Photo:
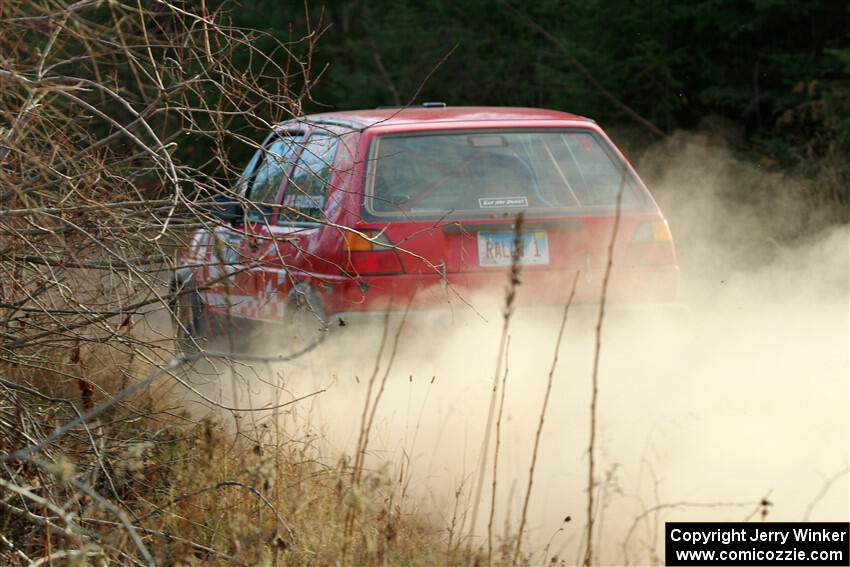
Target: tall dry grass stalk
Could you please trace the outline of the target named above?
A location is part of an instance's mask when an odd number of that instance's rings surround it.
[[[540,441],[555,373],[559,358],[559,354],[568,318],[569,311],[575,295],[576,286],[580,272],[576,271],[573,278],[567,302],[564,308],[556,340],[552,362],[547,378],[547,382],[542,405],[535,434],[529,470],[529,477],[524,498],[513,556],[510,565],[516,565],[520,555],[522,539],[527,517]]]
[[[515,218],[513,246],[503,309],[502,314],[502,326],[496,364],[486,420],[478,470],[478,476],[474,488],[475,493],[472,502],[472,510],[469,531],[474,532],[477,528],[477,521],[489,453],[489,446],[498,393],[499,378],[501,377],[501,368],[508,342],[508,334],[511,318],[514,312],[515,303],[518,287],[521,283],[520,275],[521,269],[520,258],[522,242],[522,228],[525,216],[521,213]],[[492,542],[488,529],[488,562],[492,554]],[[472,538],[470,534],[470,543]]]
[[[492,565],[493,532],[493,528],[496,506],[496,499],[498,480],[498,472],[499,456],[501,445],[501,430],[509,366],[510,342],[510,335],[508,335],[506,343],[504,357],[504,369],[499,397],[498,410],[495,423],[495,441],[492,470],[491,495],[491,502],[487,528],[487,561],[488,565]]]
[[[622,198],[628,173],[624,168],[617,194],[615,212],[607,254],[606,266],[602,283],[597,321],[595,332],[595,342],[591,380],[590,419],[590,430],[588,446],[588,461],[587,504],[586,511],[587,517],[585,549],[583,563],[584,567],[590,567],[593,563],[593,545],[595,502],[594,492],[595,488],[595,461],[599,366],[602,343],[602,333],[607,297],[608,286],[614,262],[614,249],[617,239],[621,217]]]

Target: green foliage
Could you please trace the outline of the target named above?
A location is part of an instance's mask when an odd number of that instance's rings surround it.
[[[313,93],[313,103],[306,110],[359,108],[437,100],[460,105],[508,105],[552,107],[590,116],[604,122],[622,124],[629,119],[597,90],[552,42],[530,24],[527,17],[546,30],[612,94],[665,131],[694,127],[707,115],[718,114],[742,126],[748,140],[771,139],[769,146],[788,150],[826,132],[846,144],[850,131],[845,111],[850,92],[850,6],[830,0],[614,0],[542,0],[531,4],[512,0],[436,0],[429,2],[333,0],[305,5],[299,1],[247,0],[231,14],[239,25],[260,27],[279,37],[303,34],[312,27],[324,33],[315,54],[314,70],[328,66]],[[798,86],[816,83],[813,93]]]

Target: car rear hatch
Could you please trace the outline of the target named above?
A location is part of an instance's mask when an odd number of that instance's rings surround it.
[[[586,222],[579,218],[554,218],[518,220],[516,215],[508,218],[443,221],[389,223],[381,229],[372,229],[371,234],[380,234],[380,242],[396,247],[400,271],[409,274],[425,274],[429,273],[450,274],[481,272],[498,272],[510,267],[513,249],[518,237],[520,247],[519,262],[526,270],[546,270],[582,267],[587,260],[588,248]]]
[[[620,211],[619,250],[636,234],[660,235],[660,230],[644,227],[664,222],[652,198],[626,162],[603,135],[590,125],[584,127],[488,128],[392,133],[375,137],[371,143],[364,192],[364,217],[381,230],[383,241],[403,249],[399,259],[405,273],[423,273],[466,274],[501,271],[510,266],[518,219],[522,215],[519,238],[522,253],[518,257],[525,271],[592,270],[604,264],[615,218]]]

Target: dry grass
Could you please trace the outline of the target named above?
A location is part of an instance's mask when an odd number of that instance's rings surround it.
[[[168,385],[152,387],[102,414],[85,429],[77,428],[32,458],[4,462],[4,477],[29,492],[20,496],[3,489],[0,530],[7,540],[0,553],[4,564],[20,565],[57,553],[91,553],[89,561],[144,562],[114,511],[79,489],[83,485],[126,512],[130,524],[156,564],[334,565],[347,553],[346,565],[413,565],[464,564],[469,558],[466,552],[448,545],[445,531],[400,508],[401,479],[389,477],[388,469],[357,469],[344,457],[329,465],[316,437],[291,438],[270,420],[242,427],[237,435],[226,422],[211,415],[200,418],[175,405]],[[75,378],[56,381],[51,373],[26,370],[0,386],[0,423],[5,450],[38,438],[68,421],[84,404]],[[118,366],[98,366],[102,361],[89,361],[100,370],[86,375],[98,392],[116,391],[122,384],[113,372]],[[105,395],[95,394],[92,401],[97,404]]]

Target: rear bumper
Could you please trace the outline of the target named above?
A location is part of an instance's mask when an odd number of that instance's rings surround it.
[[[497,305],[504,303],[509,281],[506,271],[449,274],[445,279],[436,274],[366,276],[356,280],[349,278],[332,281],[324,280],[314,286],[329,314],[366,312],[405,309],[408,304],[414,309],[428,309],[478,303]],[[574,305],[598,304],[602,298],[604,272],[588,273],[576,270],[532,270],[521,271],[515,303],[522,306],[564,305],[568,300],[575,284]],[[654,267],[620,267],[612,271],[606,292],[606,303],[616,307],[662,304],[674,304],[678,299],[679,270],[677,266]]]
[[[669,303],[615,304],[605,304],[605,319],[624,320],[622,319],[642,320],[648,317],[660,317],[681,322],[690,321],[690,309],[678,301]],[[424,319],[431,323],[456,323],[465,321],[464,317],[470,317],[476,320],[501,321],[502,311],[489,310],[482,313],[472,306],[454,304],[427,308],[411,308],[408,318],[415,321]],[[349,328],[361,328],[369,325],[382,327],[387,319],[393,329],[403,317],[405,306],[389,311],[358,311],[338,312],[329,316],[327,328],[331,332],[344,332]],[[554,311],[559,318],[563,311],[564,304],[538,304],[536,305],[519,305],[516,310],[516,316],[532,320],[543,317],[551,317]],[[599,304],[586,303],[570,305],[570,318],[584,321],[595,325],[599,314]]]
[[[249,351],[281,335],[283,331],[282,321],[278,319],[250,319],[237,316],[226,317],[219,313],[209,313],[209,328],[220,343],[219,350]],[[475,306],[444,304],[436,307],[412,308],[406,315],[409,329],[441,334],[451,329],[480,323],[501,325],[503,311],[491,309],[475,310]],[[368,310],[337,312],[329,316],[325,328],[329,336],[356,334],[368,329],[397,329],[405,316],[404,305],[400,308],[388,311]],[[625,321],[666,320],[686,324],[690,319],[690,312],[683,304],[675,303],[606,304],[605,317],[609,324]],[[564,305],[540,305],[521,305],[516,310],[515,319],[533,321],[536,325],[560,320]],[[571,321],[580,321],[579,325],[595,326],[599,315],[599,304],[584,303],[571,305],[569,315]]]

